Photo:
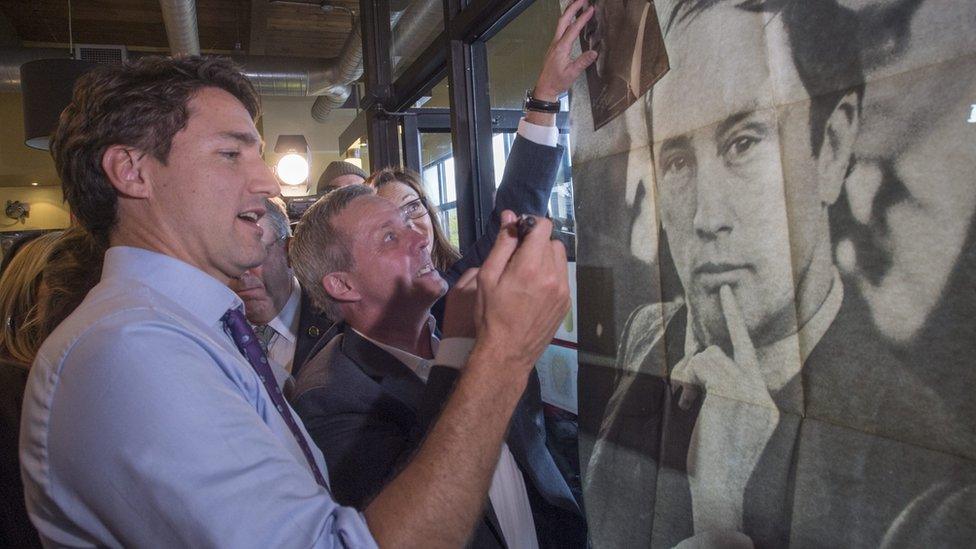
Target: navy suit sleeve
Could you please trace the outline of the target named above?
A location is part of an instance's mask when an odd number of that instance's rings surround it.
[[[443,275],[449,286],[453,286],[465,270],[481,266],[487,257],[500,229],[500,213],[507,209],[519,214],[525,213],[543,216],[548,213],[548,202],[564,152],[564,146],[551,147],[536,143],[517,135],[506,164],[504,175],[495,197],[495,204],[483,236]]]

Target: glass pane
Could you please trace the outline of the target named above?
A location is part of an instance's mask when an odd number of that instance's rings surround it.
[[[495,184],[495,189],[499,186],[502,178],[507,157],[505,143],[506,135],[500,133],[493,136],[493,164]]]
[[[457,247],[459,240],[457,226],[456,196],[453,152],[450,134],[440,133],[420,133],[421,146],[422,168],[425,191],[432,203],[436,206],[446,205],[440,210],[439,220],[443,229],[451,242]]]
[[[526,90],[532,88],[541,69],[545,54],[554,33],[561,10],[558,0],[538,0],[487,42],[490,102],[493,109],[521,109]]]
[[[454,202],[457,200],[457,196],[455,182],[455,177],[454,160],[452,156],[444,160],[444,187],[446,193],[444,202]]]
[[[447,216],[446,232],[448,238],[455,248],[460,248],[459,238],[458,223],[457,208],[455,207],[446,212]]]
[[[445,76],[427,92],[422,95],[413,105],[414,108],[431,108],[446,109],[450,108],[450,101],[448,81],[447,77]]]
[[[420,0],[411,2],[405,10],[391,13],[391,60],[393,68],[394,79],[400,76],[409,66],[434,40],[444,29],[443,21],[444,11],[442,2]]]
[[[543,61],[561,12],[559,0],[538,0],[487,42],[490,103],[493,111],[500,109],[521,109],[525,91],[532,88],[541,70]],[[549,214],[553,220],[558,237],[566,243],[570,260],[575,260],[575,216],[573,208],[573,195],[572,172],[570,161],[571,153],[567,128],[562,128],[557,141],[566,149],[549,199]],[[492,147],[496,186],[500,183],[515,134],[509,133],[498,133],[493,138]],[[570,99],[568,95],[560,98],[561,110],[568,111]]]
[[[423,170],[423,178],[425,194],[436,206],[442,203],[440,195],[440,183],[438,166],[434,165]]]

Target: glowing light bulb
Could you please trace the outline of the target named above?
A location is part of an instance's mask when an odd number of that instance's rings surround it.
[[[309,171],[309,165],[305,157],[296,153],[288,153],[279,159],[276,168],[277,175],[285,184],[294,185],[298,185],[303,183],[308,179]]]

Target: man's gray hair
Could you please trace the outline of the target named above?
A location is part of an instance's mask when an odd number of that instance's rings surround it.
[[[293,235],[292,234],[287,213],[287,207],[284,201],[278,197],[265,199],[264,204],[270,223],[275,235],[276,240],[283,240]]]
[[[300,283],[311,299],[313,304],[333,320],[342,320],[342,315],[337,302],[325,291],[322,282],[325,276],[330,273],[350,270],[354,265],[352,254],[348,244],[351,236],[338,229],[333,223],[333,219],[338,215],[354,200],[362,196],[375,194],[373,189],[363,185],[351,185],[336,190],[324,196],[314,203],[303,215],[298,226],[289,251],[291,265]]]

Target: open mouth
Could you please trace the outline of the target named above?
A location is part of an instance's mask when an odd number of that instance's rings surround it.
[[[257,223],[260,218],[261,218],[262,214],[256,211],[247,211],[242,213],[238,214],[238,218],[248,222]]]
[[[434,271],[435,270],[432,264],[428,262],[417,272],[416,276],[421,277]]]

